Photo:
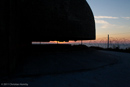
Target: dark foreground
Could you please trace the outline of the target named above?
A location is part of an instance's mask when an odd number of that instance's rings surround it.
[[[60,45],[53,45],[49,46],[50,48],[46,45],[42,46],[35,45],[26,55],[24,54],[22,58],[18,63],[16,72],[9,77],[5,76],[7,77],[2,78],[2,83],[6,83],[4,82],[11,83],[27,83],[29,86],[34,87],[62,87],[76,87],[74,86],[81,87],[123,87],[129,87],[130,85],[129,83],[130,79],[130,66],[129,61],[130,63],[130,54],[126,53],[121,53],[117,52],[107,51],[98,50],[84,46],[80,46]]]

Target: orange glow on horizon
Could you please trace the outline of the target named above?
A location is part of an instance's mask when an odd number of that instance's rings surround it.
[[[43,42],[37,42],[39,41],[35,42],[32,42],[32,44],[81,44],[81,40],[75,41],[70,40],[70,41],[67,42],[63,41],[64,42],[57,41]],[[82,40],[82,43],[107,43],[108,41],[107,37],[102,37],[104,38],[96,38],[96,40]],[[111,43],[129,43],[130,45],[130,39],[121,38],[109,37],[110,38],[109,41]]]

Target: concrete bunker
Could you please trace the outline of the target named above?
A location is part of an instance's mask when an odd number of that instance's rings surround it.
[[[2,0],[1,9],[1,24],[0,29],[1,41],[0,45],[1,49],[0,50],[0,56],[1,60],[0,65],[1,71],[0,75],[7,74],[14,71],[16,66],[16,62],[19,61],[20,58],[24,51],[28,49],[28,48],[31,44],[32,41],[52,41],[56,40],[58,41],[79,40],[94,40],[95,38],[95,26],[94,17],[91,9],[86,0],[9,0],[11,1],[6,0]]]

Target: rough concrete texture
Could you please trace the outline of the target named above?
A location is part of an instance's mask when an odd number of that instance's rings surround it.
[[[23,36],[26,31],[27,33],[27,34],[31,36],[32,37],[30,37],[32,41],[41,41],[58,40],[62,40],[60,41],[67,40],[84,40],[95,39],[95,24],[93,14],[89,6],[86,1],[87,0],[28,0],[26,1],[21,1],[20,6],[16,9],[18,10],[17,13],[18,21],[20,22],[21,26],[20,25],[22,34]]]
[[[5,74],[9,74],[14,71],[16,64],[16,59],[20,59],[22,52],[25,52],[22,50],[27,50],[28,46],[30,46],[32,41],[43,41],[58,40],[62,41],[75,40],[83,40],[95,39],[95,24],[93,15],[91,10],[89,6],[86,1],[87,0],[2,0],[0,4],[1,15],[0,18],[1,18],[0,23],[0,41],[1,39],[0,48],[0,56],[1,60],[0,65],[1,71]]]

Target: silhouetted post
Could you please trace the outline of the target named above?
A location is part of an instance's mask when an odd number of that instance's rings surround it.
[[[108,41],[107,48],[109,48],[109,33],[108,36]]]
[[[81,41],[81,46],[82,44],[82,39]]]

